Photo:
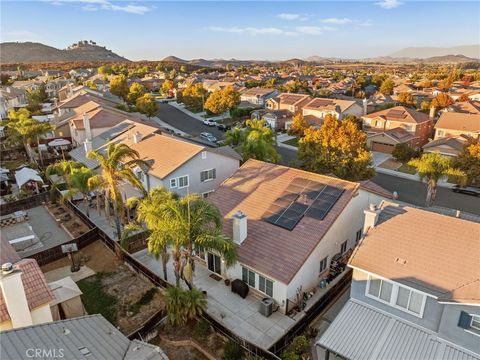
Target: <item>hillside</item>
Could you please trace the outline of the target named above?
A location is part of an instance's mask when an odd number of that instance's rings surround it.
[[[0,44],[0,63],[4,64],[13,63],[53,62],[82,61],[105,61],[109,62],[118,61],[129,61],[102,46],[99,46],[92,42],[88,43],[85,41],[73,45],[68,48],[63,50],[39,43],[29,42],[6,42]]]
[[[428,58],[445,56],[453,54],[461,54],[467,57],[476,59],[480,59],[480,45],[470,45],[450,47],[449,48],[443,47],[411,47],[402,49],[393,53],[388,56],[395,58],[405,58],[424,59]]]

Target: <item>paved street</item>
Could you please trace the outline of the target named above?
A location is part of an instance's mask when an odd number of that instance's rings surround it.
[[[399,195],[399,200],[419,206],[424,206],[424,200],[426,197],[426,188],[425,184],[415,181],[401,178],[384,174],[377,174],[372,180],[379,185],[390,191],[396,191]],[[157,116],[163,121],[189,134],[196,136],[205,131],[211,133],[219,139],[223,139],[224,133],[213,127],[208,127],[198,120],[167,104],[160,104]],[[454,193],[448,189],[439,187],[437,191],[437,199],[435,205],[468,212],[480,215],[480,199],[467,195]],[[280,163],[284,165],[291,166],[297,161],[297,155],[295,151],[281,147],[276,147],[282,158]]]
[[[159,104],[159,110],[157,113],[157,117],[161,120],[178,129],[184,132],[194,136],[199,136],[201,132],[210,132],[219,140],[223,139],[224,133],[216,128],[214,127],[209,127],[203,124],[202,122],[167,104]]]

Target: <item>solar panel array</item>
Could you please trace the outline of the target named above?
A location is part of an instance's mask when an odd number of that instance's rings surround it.
[[[113,127],[107,131],[99,135],[104,139],[109,140],[113,139],[121,134],[126,131],[135,126],[134,124],[128,123],[123,122]]]
[[[319,220],[323,220],[340,197],[344,190],[318,182],[302,178],[294,178],[282,195],[272,203],[263,216],[264,220],[270,223],[281,227],[288,230],[292,231],[302,218],[306,216]]]

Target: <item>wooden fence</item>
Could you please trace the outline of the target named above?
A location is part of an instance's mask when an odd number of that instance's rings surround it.
[[[42,203],[49,200],[49,192],[41,192],[40,194],[34,195],[26,198],[11,202],[0,205],[0,214],[3,216],[12,213],[16,211],[25,210],[42,205]]]

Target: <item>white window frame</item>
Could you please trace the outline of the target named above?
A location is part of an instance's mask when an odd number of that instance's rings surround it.
[[[201,194],[203,198],[208,198],[209,194],[213,193],[215,191],[213,190],[209,190],[211,191],[204,192]]]
[[[189,187],[189,175],[185,175],[177,177],[177,188],[180,189],[181,189]],[[186,178],[187,185],[184,186],[180,186],[180,179],[184,179],[182,178]]]
[[[480,325],[478,327],[473,325],[474,321],[480,324],[480,317],[479,315],[470,314],[471,318],[470,328],[477,330],[480,330]]]
[[[177,188],[177,178],[170,178],[169,180],[170,184],[169,183],[170,187],[171,188]],[[172,184],[173,182],[173,186]]]
[[[201,159],[206,159],[207,157],[207,151],[202,151],[201,154]]]
[[[216,173],[214,177],[213,177],[215,168],[209,168],[211,169],[206,169],[201,171],[201,173],[205,173],[206,171],[207,175],[209,175],[211,171],[212,177],[212,178],[206,178],[201,182],[208,182],[214,180],[215,180],[216,176]]]
[[[348,248],[348,240],[345,240],[341,245],[340,253],[342,254],[342,255],[346,253]]]
[[[273,281],[266,277],[259,274],[257,274],[258,276],[258,290],[268,296],[273,298],[274,281]],[[268,281],[272,284],[271,289],[272,289],[272,293],[270,294],[267,293],[267,281]],[[263,290],[260,289],[260,279],[263,278],[264,280],[264,285],[265,289]]]
[[[365,296],[380,302],[388,305],[399,310],[420,318],[424,318],[423,317],[427,296],[426,295],[411,288],[399,285],[391,281],[386,280],[382,278],[375,276],[369,274],[365,291]],[[408,309],[409,302],[407,305],[407,308],[405,308],[396,304],[398,295],[399,288],[403,288],[411,292],[414,292],[421,296],[422,296],[422,303],[420,313],[416,313]],[[392,285],[392,289],[389,302],[380,298],[381,290],[381,286],[383,282],[388,283]],[[381,281],[378,297],[370,294],[369,292],[370,288],[370,284],[372,279]],[[409,298],[410,302],[411,295],[410,293]]]
[[[356,243],[358,243],[362,238],[363,234],[363,230],[362,228],[357,231],[355,237],[356,235]]]
[[[256,288],[257,281],[256,276],[257,278],[257,274],[253,271],[247,267],[243,266],[242,267],[242,281],[247,282],[245,283],[250,287]],[[251,272],[254,276],[254,284],[253,287],[250,283],[250,274]],[[247,281],[244,280],[243,278],[243,274],[244,268],[247,272]]]
[[[320,274],[324,273],[327,269],[328,261],[328,256],[327,256],[321,260],[320,263],[319,270],[319,274]]]

